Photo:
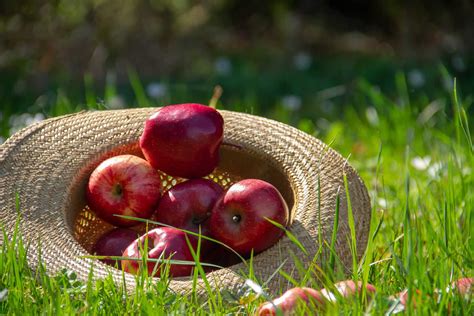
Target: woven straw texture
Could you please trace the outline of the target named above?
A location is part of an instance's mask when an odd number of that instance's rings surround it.
[[[28,261],[32,269],[36,269],[40,258],[49,274],[53,274],[65,268],[75,271],[81,280],[87,280],[92,264],[94,268],[94,278],[102,278],[110,274],[117,283],[126,282],[129,290],[135,287],[134,276],[112,268],[96,260],[81,257],[89,254],[90,245],[97,237],[94,232],[108,229],[86,209],[85,188],[89,174],[103,160],[114,155],[128,153],[141,155],[137,143],[146,119],[156,108],[110,111],[83,112],[46,120],[26,128],[9,138],[0,148],[0,224],[11,232],[17,219],[16,196],[19,196],[20,231],[28,247]],[[317,139],[285,124],[256,116],[221,110],[225,123],[224,145],[221,150],[221,163],[212,177],[222,184],[227,185],[241,178],[260,178],[271,182],[281,191],[291,210],[291,231],[305,247],[307,254],[286,236],[271,248],[255,256],[253,263],[255,275],[264,283],[279,269],[298,279],[294,258],[299,258],[308,268],[320,248],[320,240],[330,242],[336,206],[336,195],[340,196],[339,226],[336,243],[337,253],[348,271],[351,267],[352,257],[348,243],[349,236],[348,207],[344,186],[344,173],[347,178],[351,208],[354,215],[359,258],[366,245],[370,219],[370,202],[366,188],[358,175],[342,156]],[[238,274],[246,269],[245,264],[239,264],[207,274],[212,289],[236,292],[240,290],[244,281]],[[277,293],[292,286],[277,272],[266,285],[269,293]],[[178,293],[190,293],[193,285],[189,278],[176,278],[171,281],[170,288]],[[197,287],[198,294],[205,294],[204,283],[199,279]],[[163,176],[168,186],[180,180]],[[318,260],[325,260],[325,252]]]

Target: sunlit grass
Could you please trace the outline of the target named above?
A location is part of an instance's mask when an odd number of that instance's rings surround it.
[[[412,96],[408,91],[406,77],[400,72],[393,78],[398,100],[386,95],[365,79],[358,80],[353,91],[336,104],[341,112],[323,127],[312,117],[300,117],[277,103],[272,111],[272,118],[297,126],[308,133],[315,134],[343,155],[356,168],[367,185],[372,202],[372,216],[368,243],[362,260],[353,260],[351,275],[341,275],[340,260],[334,255],[335,237],[323,244],[321,250],[330,253],[328,262],[318,263],[321,255],[302,252],[312,264],[307,270],[292,253],[299,279],[278,269],[274,274],[281,274],[294,286],[330,287],[334,282],[349,278],[376,285],[377,293],[370,303],[365,303],[365,293],[353,300],[341,301],[329,309],[327,313],[352,314],[371,313],[378,316],[396,310],[388,297],[407,288],[412,294],[417,289],[432,298],[436,295],[436,289],[446,289],[455,279],[474,276],[474,242],[472,237],[474,198],[474,151],[472,143],[472,91],[463,91],[465,95],[462,99],[455,83],[452,93],[435,100]],[[239,296],[214,291],[206,284],[207,298],[180,295],[168,290],[169,278],[166,273],[159,282],[151,282],[144,271],[135,278],[139,286],[130,293],[123,287],[118,286],[109,278],[96,282],[81,283],[72,271],[64,271],[54,276],[48,276],[42,266],[34,272],[27,269],[26,251],[21,237],[16,232],[0,246],[0,314],[76,314],[80,313],[109,315],[122,314],[251,314],[268,297],[265,287],[267,280],[256,280],[251,259],[247,264],[247,270],[242,276],[242,290]],[[82,105],[59,88],[56,92],[55,101],[49,105],[46,116],[58,116],[83,109],[98,110],[111,108],[109,102],[120,96],[112,78],[108,80],[102,94],[95,90],[91,77],[86,75],[84,79],[86,105]],[[454,315],[471,315],[474,311],[473,301],[443,292],[437,299],[427,299],[415,308],[409,307],[410,313],[445,315],[449,308]],[[137,74],[130,69],[130,84],[135,97],[135,106],[154,106]],[[259,107],[251,104],[256,100],[250,95],[243,95],[241,100],[254,100],[243,109],[240,104],[222,104],[227,109],[242,110],[259,114]],[[358,245],[353,227],[350,220],[350,248],[354,254]],[[198,278],[207,279],[202,266],[198,264],[192,277],[194,283]],[[189,102],[194,102],[193,92],[184,90],[172,100],[189,97]],[[11,120],[13,113],[3,112],[2,133]],[[263,290],[260,295],[244,282],[250,280]],[[290,231],[286,235],[299,247],[303,247]],[[211,99],[213,91],[210,86],[207,100]],[[348,193],[343,188],[339,195]]]

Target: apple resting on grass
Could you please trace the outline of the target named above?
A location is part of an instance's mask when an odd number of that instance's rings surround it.
[[[461,296],[466,299],[470,299],[473,293],[472,286],[474,282],[474,278],[462,278],[452,282],[451,285],[447,287],[445,291],[443,291],[436,289],[431,296],[427,293],[423,292],[418,289],[413,289],[410,294],[407,288],[398,293],[389,297],[389,300],[395,304],[400,305],[396,308],[401,311],[406,309],[408,302],[411,301],[411,305],[414,309],[419,307],[425,304],[429,304],[433,302],[438,302],[440,298],[439,295],[443,295],[443,292],[450,293]],[[450,304],[447,305],[448,314],[450,314]]]
[[[137,258],[142,259],[146,239],[148,239],[148,258],[154,259],[190,261],[194,263],[194,260],[187,242],[185,233],[178,229],[167,227],[153,229],[139,238],[127,247],[123,254],[123,257]],[[170,264],[169,275],[173,277],[185,276],[189,276],[192,272],[194,265]],[[122,259],[122,266],[124,271],[135,274],[139,272],[143,261],[130,260]],[[148,275],[159,277],[161,274],[162,263],[158,262],[148,261],[147,263]],[[188,235],[188,240],[196,252],[197,244],[197,238]]]
[[[188,103],[186,104],[170,105],[160,109],[146,120],[143,133],[140,138],[140,146],[145,157],[153,167],[162,171],[172,176],[186,178],[199,178],[207,175],[213,171],[219,162],[219,148],[223,138],[223,119],[220,113],[213,108],[200,104]]]
[[[161,196],[162,185],[158,172],[152,168],[146,160],[132,155],[120,155],[108,159],[102,162],[91,174],[87,187],[86,196],[89,207],[102,219],[114,225],[123,227],[136,225],[137,221],[121,218],[113,215],[116,214],[144,218],[149,218],[152,214]]]
[[[334,293],[327,289],[323,289],[319,291],[311,288],[303,287],[296,287],[287,291],[281,296],[271,302],[266,302],[261,305],[257,311],[257,316],[270,315],[278,315],[277,308],[284,315],[292,315],[296,313],[298,307],[310,309],[315,315],[319,311],[324,311],[329,303],[334,303],[340,298],[345,300],[356,297],[356,293],[361,293],[363,289],[362,284],[360,281],[356,284],[353,280],[346,280],[334,284],[337,293]],[[365,288],[366,294],[368,299],[375,295],[376,289],[372,284],[366,283]]]
[[[223,189],[218,184],[211,180],[205,179],[191,179],[176,185],[163,194],[154,215],[156,221],[182,229],[195,232],[199,232],[199,226],[201,226],[201,233],[208,236],[209,228],[207,219],[210,217],[213,206],[223,193]]]
[[[122,256],[123,251],[135,240],[140,236],[136,231],[130,229],[124,228],[116,228],[101,236],[97,241],[92,250],[92,254],[100,256]],[[109,265],[114,266],[118,263],[118,268],[122,267],[119,260],[107,259],[101,259],[101,261]]]
[[[467,298],[472,295],[474,294],[474,289],[473,285],[474,281],[474,278],[460,278],[452,283],[452,288],[456,290],[454,291]]]
[[[281,296],[270,302],[265,303],[260,306],[256,313],[257,316],[278,315],[294,315],[299,305],[302,309],[306,306],[312,310],[320,310],[323,305],[324,307],[325,302],[320,292],[314,289],[306,287],[296,287],[288,290]]]
[[[344,280],[346,281],[341,281],[334,284],[334,288],[335,288],[338,294],[337,295],[341,296],[346,299],[351,297],[355,297],[357,292],[359,295],[363,289],[363,284],[360,280],[357,283],[352,280]],[[333,302],[337,300],[337,296],[329,289],[322,289],[320,292],[326,300]],[[365,286],[366,296],[369,301],[375,293],[377,289],[371,284],[367,283]]]
[[[256,179],[245,179],[234,184],[224,193],[213,209],[210,219],[210,229],[211,236],[229,246],[242,255],[249,255],[253,248],[254,253],[260,252],[270,247],[281,237],[284,232],[283,230],[267,220],[267,218],[284,226],[288,225],[289,215],[288,208],[285,201],[278,190],[271,184],[262,180]]]

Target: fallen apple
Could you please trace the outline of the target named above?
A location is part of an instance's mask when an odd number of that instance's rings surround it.
[[[337,297],[334,293],[327,289],[323,289],[319,291],[306,287],[296,287],[289,290],[272,302],[266,302],[261,305],[257,312],[257,315],[277,315],[277,308],[284,315],[291,315],[295,313],[298,307],[298,304],[304,304],[316,313],[318,311],[324,311],[327,307],[327,303],[334,303],[337,301]],[[362,290],[362,282],[357,282],[357,286],[353,280],[346,280],[334,284],[334,288],[342,298],[346,299],[352,297],[356,292],[360,293]],[[374,286],[370,284],[366,284],[365,288],[369,298],[373,296],[376,290]]]
[[[92,250],[92,254],[100,256],[122,256],[123,251],[135,240],[140,236],[136,231],[130,229],[124,228],[115,228],[101,236],[94,245]],[[108,259],[99,259],[103,262],[107,264],[112,266],[116,266],[121,269],[120,260]]]
[[[302,309],[307,308],[315,314],[324,308],[325,301],[320,292],[311,288],[305,287],[296,287],[288,290],[281,296],[271,302],[265,302],[259,307],[256,313],[257,316],[278,315],[292,315],[297,311],[298,307]]]
[[[139,260],[122,259],[122,264],[123,270],[130,273],[137,274],[142,267],[142,259],[144,255],[149,259],[174,260],[195,262],[194,261],[189,245],[191,245],[195,251],[197,247],[197,241],[195,237],[188,235],[179,229],[168,227],[164,227],[154,229],[140,237],[127,247],[123,253],[123,257],[134,258]],[[192,272],[194,264],[174,264],[170,261],[169,275],[173,277],[185,276],[189,276]],[[147,271],[150,276],[160,277],[164,266],[162,262],[147,261]]]
[[[396,294],[389,297],[389,301],[394,302],[392,303],[399,304],[391,308],[395,308],[398,310],[405,310],[409,301],[411,301],[411,306],[415,309],[421,304],[429,301],[433,299],[418,289],[413,290],[411,293],[406,288],[404,290]]]
[[[357,293],[361,293],[363,288],[361,280],[356,283],[352,280],[344,280],[346,281],[341,281],[334,284],[334,287],[340,296],[344,298],[348,298],[353,297]],[[320,291],[324,298],[329,301],[337,301],[337,296],[329,289],[324,288]],[[369,300],[376,293],[376,288],[371,284],[367,283],[365,287],[366,294]]]
[[[114,225],[123,227],[136,225],[138,221],[113,216],[116,214],[143,218],[149,218],[152,214],[161,196],[162,188],[161,180],[157,171],[152,168],[148,162],[141,158],[131,155],[120,155],[108,159],[102,162],[92,173],[87,184],[86,197],[89,207],[102,219]]]
[[[411,307],[416,310],[420,305],[436,302],[438,303],[444,293],[450,293],[459,295],[465,299],[470,299],[472,292],[472,283],[474,282],[474,278],[461,278],[454,281],[443,291],[439,289],[435,289],[432,296],[425,293],[418,289],[414,289],[411,293],[411,296],[407,288],[397,294],[389,296],[389,301],[392,302],[391,310],[395,312],[400,312],[408,309],[407,305],[409,300],[411,301]],[[451,303],[448,301],[446,312],[449,316],[451,313]]]
[[[140,146],[145,157],[153,167],[162,171],[172,176],[186,178],[199,178],[209,174],[215,169],[219,161],[219,148],[223,139],[223,119],[220,113],[213,108],[200,104],[189,103],[183,104],[164,106],[146,120],[144,129],[140,139]]]
[[[209,227],[207,219],[210,217],[212,208],[223,192],[223,190],[218,184],[211,180],[205,179],[191,179],[176,185],[163,194],[154,215],[154,219],[159,222],[179,228],[195,232],[199,232],[200,228],[203,235],[208,235]]]
[[[456,293],[459,293],[461,296],[466,297],[470,297],[473,293],[473,288],[474,278],[460,278],[452,283],[451,287],[456,290]]]
[[[216,239],[221,241],[243,255],[249,255],[253,248],[254,253],[260,252],[272,246],[283,235],[284,230],[269,221],[269,219],[284,226],[288,225],[289,213],[287,205],[279,191],[271,184],[262,180],[256,179],[245,179],[234,184],[224,193],[214,207],[210,219],[210,234]]]

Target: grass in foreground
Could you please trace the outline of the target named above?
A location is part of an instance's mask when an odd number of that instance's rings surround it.
[[[349,159],[350,163],[358,170],[367,185],[372,199],[373,213],[369,244],[361,262],[355,261],[352,277],[376,285],[378,292],[368,307],[359,299],[338,303],[328,314],[391,314],[389,296],[407,288],[412,293],[416,288],[430,296],[438,289],[444,289],[455,279],[474,276],[474,244],[472,236],[474,199],[473,188],[474,153],[472,135],[471,96],[460,99],[457,92],[435,100],[412,98],[403,92],[403,81],[398,77],[400,99],[397,103],[363,80],[357,82],[357,89],[337,106],[343,114],[338,119],[326,124],[324,129],[315,128],[315,121],[303,118],[293,123],[293,114],[288,109],[276,107],[274,118],[291,123],[308,132],[313,133]],[[210,292],[208,299],[200,300],[192,296],[177,295],[167,290],[167,278],[153,285],[144,275],[137,278],[142,286],[130,295],[126,295],[125,289],[116,287],[110,279],[97,282],[80,283],[72,271],[66,271],[50,278],[42,269],[31,273],[26,264],[26,252],[19,235],[0,246],[0,314],[124,314],[252,314],[265,298],[252,296],[249,287],[239,298]],[[445,315],[449,308],[454,315],[473,315],[474,301],[443,294],[438,301],[429,300],[408,309],[407,314]],[[332,274],[325,264],[321,266],[315,264],[308,270],[299,272],[306,277],[301,281],[290,279],[296,285],[314,285],[322,280],[325,286],[345,278],[339,274]],[[61,114],[75,110],[74,101],[63,95],[51,109],[52,114]],[[144,98],[137,77],[132,77],[137,97]],[[337,258],[333,258],[330,264],[337,264]]]

